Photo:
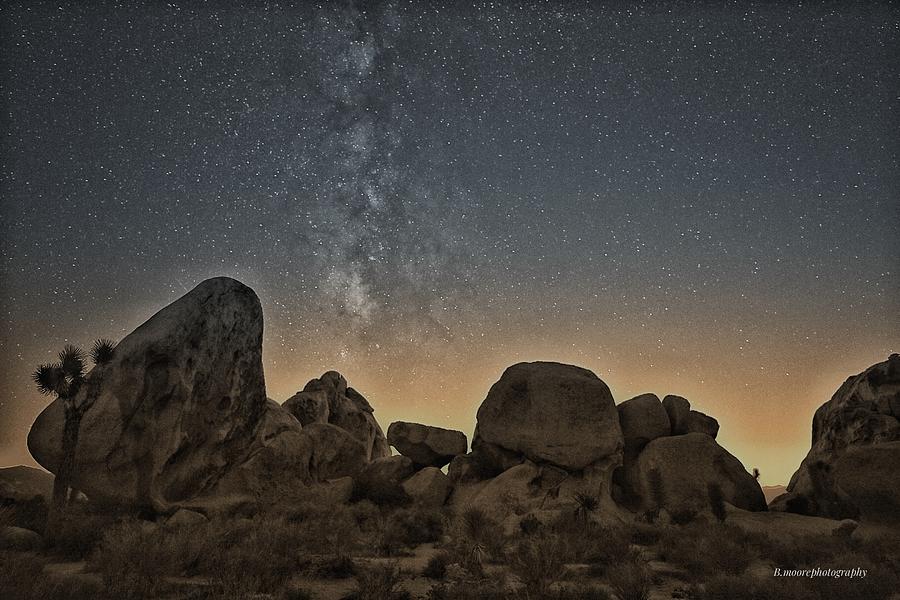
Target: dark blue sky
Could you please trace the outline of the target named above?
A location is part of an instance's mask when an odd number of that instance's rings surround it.
[[[887,3],[672,3],[646,4],[557,2],[455,5],[449,8],[414,2],[327,5],[263,3],[219,10],[214,4],[70,6],[28,1],[0,9],[3,112],[0,423],[2,462],[24,462],[24,433],[42,403],[27,381],[30,370],[68,341],[86,344],[99,335],[118,338],[205,277],[231,274],[256,288],[266,309],[266,368],[270,395],[281,401],[325,368],[338,368],[372,399],[384,424],[400,416],[471,430],[475,408],[505,365],[523,359],[562,359],[592,368],[612,386],[618,402],[642,391],[682,392],[723,421],[723,440],[744,460],[783,477],[804,453],[812,410],[846,377],[897,350],[900,337],[900,177],[898,169],[898,11]]]

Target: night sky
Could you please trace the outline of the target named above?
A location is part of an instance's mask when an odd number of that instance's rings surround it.
[[[2,223],[0,227],[0,464],[33,463],[23,443],[30,423],[48,401],[33,390],[28,374],[70,341],[87,346],[98,336],[120,339],[160,308],[208,277],[228,274],[252,286],[262,300],[266,321],[264,353],[268,395],[281,402],[325,370],[338,369],[371,401],[383,427],[401,418],[472,432],[476,408],[506,366],[525,359],[570,362],[592,369],[609,384],[618,402],[643,392],[682,394],[721,422],[720,442],[769,483],[785,483],[809,447],[812,413],[848,377],[900,350],[900,78],[900,11],[886,3],[512,3],[365,3],[332,5],[247,3],[246,8],[218,9],[218,3],[56,5],[25,1],[0,8],[2,82]]]

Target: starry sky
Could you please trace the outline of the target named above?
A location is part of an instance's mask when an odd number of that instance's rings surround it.
[[[208,276],[231,275],[257,290],[265,312],[264,361],[269,396],[281,402],[325,370],[338,369],[370,399],[383,426],[401,418],[472,432],[476,409],[505,366],[524,360],[555,360],[589,367],[609,384],[618,402],[644,392],[681,394],[721,422],[720,442],[770,484],[786,482],[809,447],[812,412],[848,377],[900,350],[899,10],[887,3],[616,2],[442,3],[396,1],[343,3],[76,3],[12,2],[0,8],[2,111],[0,255],[0,464],[34,464],[23,444],[30,423],[48,401],[31,388],[29,373],[70,341],[87,346],[98,336],[118,339]]]

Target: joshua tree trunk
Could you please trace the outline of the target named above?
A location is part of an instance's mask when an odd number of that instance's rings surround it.
[[[68,501],[75,461],[75,453],[77,445],[81,419],[83,411],[76,406],[73,398],[63,398],[65,415],[62,443],[62,456],[55,475],[50,509],[47,525],[47,538],[52,541],[58,520],[66,509]]]

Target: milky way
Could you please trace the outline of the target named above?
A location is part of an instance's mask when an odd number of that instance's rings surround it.
[[[808,447],[811,414],[846,377],[898,350],[900,339],[900,171],[898,167],[898,11],[887,3],[781,6],[747,3],[453,3],[450,7],[414,2],[216,8],[98,4],[91,6],[9,3],[0,11],[4,131],[2,145],[0,463],[31,462],[23,445],[28,426],[45,402],[31,389],[28,373],[69,341],[85,345],[97,337],[120,338],[204,278],[228,274],[254,287],[263,302],[266,321],[264,356],[269,395],[280,401],[326,369],[336,368],[370,398],[383,425],[399,417],[472,431],[476,407],[505,366],[524,359],[574,362],[598,372],[620,401],[642,392],[679,393],[721,421],[723,444],[771,483],[784,482]]]

